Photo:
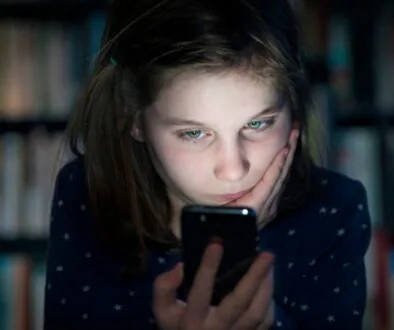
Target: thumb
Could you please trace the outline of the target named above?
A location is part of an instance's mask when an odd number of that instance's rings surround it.
[[[159,319],[162,315],[164,318],[166,313],[177,304],[177,290],[181,284],[183,280],[183,264],[179,262],[176,266],[169,271],[162,274],[157,277],[154,284],[153,301],[153,309],[156,315]]]

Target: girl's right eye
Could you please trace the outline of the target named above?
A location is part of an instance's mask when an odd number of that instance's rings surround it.
[[[209,134],[200,129],[194,129],[192,130],[186,130],[179,133],[179,136],[182,140],[187,141],[198,141],[202,139]]]

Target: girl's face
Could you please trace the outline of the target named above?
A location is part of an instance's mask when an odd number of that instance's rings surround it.
[[[155,155],[156,164],[167,185],[168,194],[176,212],[187,202],[211,205],[225,204],[239,198],[259,182],[276,154],[286,145],[291,129],[290,113],[282,95],[278,94],[270,80],[257,80],[243,73],[232,72],[224,74],[185,73],[178,76],[160,92],[154,104],[148,110],[145,118],[146,136]]]

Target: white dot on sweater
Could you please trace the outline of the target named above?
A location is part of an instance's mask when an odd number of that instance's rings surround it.
[[[90,289],[90,286],[87,285],[83,287],[82,290],[83,292],[87,292],[90,291],[91,287]]]
[[[292,229],[288,231],[288,235],[291,236],[292,236],[296,233],[295,229]]]

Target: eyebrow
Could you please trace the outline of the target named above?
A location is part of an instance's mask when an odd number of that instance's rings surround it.
[[[181,118],[173,117],[169,117],[169,116],[164,119],[166,123],[167,124],[173,126],[191,125],[192,126],[206,126],[206,124],[200,122],[195,120]],[[255,115],[248,120],[251,121],[256,119],[264,115],[269,115],[274,114],[279,112],[283,109],[284,103],[285,102],[279,101],[273,105],[266,108],[265,108]]]

